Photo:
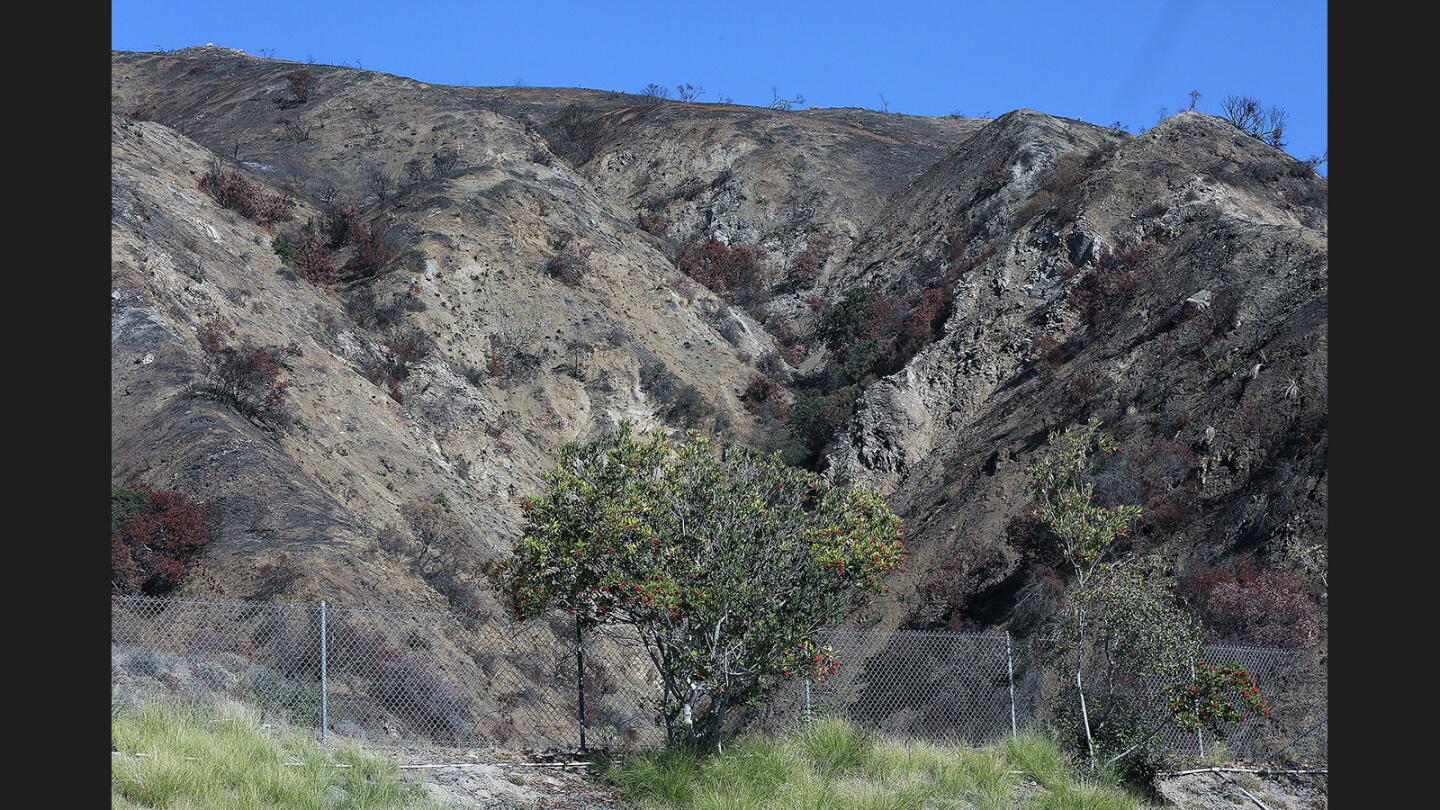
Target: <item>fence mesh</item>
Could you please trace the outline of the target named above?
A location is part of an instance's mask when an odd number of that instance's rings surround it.
[[[156,694],[192,701],[237,700],[255,708],[262,718],[376,744],[424,744],[468,747],[574,749],[584,741],[588,747],[616,750],[658,745],[666,740],[658,703],[660,679],[634,630],[608,627],[577,638],[572,618],[560,614],[523,624],[483,625],[448,613],[294,604],[118,597],[112,599],[112,700],[121,703]],[[841,662],[839,673],[816,683],[794,682],[762,706],[737,716],[738,724],[772,729],[828,713],[892,735],[981,744],[1029,727],[1052,725],[1072,683],[1052,659],[1047,641],[994,634],[831,629],[816,640],[833,648]],[[1325,658],[1320,652],[1209,645],[1204,656],[1212,663],[1245,665],[1273,706],[1270,717],[1252,717],[1229,730],[1224,744],[1237,759],[1324,760],[1327,749]],[[1182,759],[1196,757],[1216,743],[1210,736],[1168,727],[1154,745]],[[1157,687],[1139,690],[1156,718],[1164,709]]]

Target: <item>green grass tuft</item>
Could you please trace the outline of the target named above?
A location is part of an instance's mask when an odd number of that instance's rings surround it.
[[[822,717],[792,733],[791,742],[807,760],[824,775],[833,776],[851,771],[863,764],[872,744],[872,738],[857,726],[839,719]]]
[[[1004,740],[999,746],[1002,755],[1012,768],[1022,771],[1044,787],[1067,781],[1071,773],[1071,764],[1051,738],[1031,732]]]
[[[1080,780],[1073,775],[1068,760],[1048,737],[1029,735],[982,749],[886,738],[862,730],[840,719],[822,719],[779,736],[748,734],[727,745],[723,755],[702,757],[671,750],[635,755],[610,767],[610,779],[646,810],[922,810],[926,808],[973,807],[979,810],[1005,810],[1021,807],[1031,810],[1138,810],[1143,805],[1133,797],[1104,782]],[[1042,788],[1021,788],[1022,773],[1031,776]]]
[[[112,710],[112,749],[123,754],[112,758],[112,808],[159,808],[265,810],[284,808],[302,810],[399,810],[403,808],[433,808],[418,784],[403,779],[393,763],[348,746],[332,753],[300,733],[267,733],[243,710],[143,705]]]

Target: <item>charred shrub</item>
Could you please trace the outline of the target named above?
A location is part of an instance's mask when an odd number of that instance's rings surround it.
[[[388,395],[399,404],[405,402],[401,387],[410,374],[410,364],[420,360],[429,355],[435,347],[433,339],[417,326],[397,328],[384,340],[385,354],[371,358],[362,368],[364,375],[373,383],[385,389]]]
[[[1066,382],[1064,394],[1065,403],[1068,410],[1087,414],[1099,392],[1099,383],[1090,375],[1081,373],[1073,376]]]
[[[234,210],[254,222],[266,227],[292,218],[293,201],[286,196],[266,192],[260,184],[238,169],[225,168],[217,159],[199,181],[199,187],[217,201],[222,207]]]
[[[172,589],[182,580],[190,560],[212,539],[213,514],[207,506],[195,502],[179,491],[158,490],[139,482],[112,488],[112,593],[121,594],[145,593],[160,594]]]
[[[669,221],[662,213],[651,211],[642,211],[638,217],[638,224],[641,229],[657,237],[664,237],[669,233],[670,227]]]
[[[526,381],[534,377],[541,365],[541,358],[528,350],[528,346],[534,345],[534,340],[532,335],[503,332],[491,336],[486,355],[486,371],[492,378],[502,381]]]
[[[307,103],[310,98],[314,80],[314,72],[307,68],[299,68],[285,74],[287,85],[288,98],[281,98],[282,106],[291,107]]]
[[[685,383],[672,373],[663,362],[657,359],[641,367],[640,380],[643,391],[656,401],[658,414],[668,423],[687,428],[695,428],[707,418],[714,416],[716,412],[714,407],[694,385]]]
[[[336,199],[328,206],[323,219],[315,228],[326,237],[328,246],[332,249],[338,250],[353,241],[354,235],[357,231],[364,228],[364,222],[359,204],[351,199]]]
[[[567,105],[554,120],[541,128],[541,133],[554,153],[564,158],[572,164],[577,166],[589,161],[605,131],[605,126],[601,118],[590,113],[578,105]]]
[[[1313,647],[1325,640],[1327,629],[1326,610],[1311,588],[1290,568],[1257,568],[1252,559],[1244,557],[1225,569],[1202,565],[1181,582],[1181,591],[1195,602],[1200,609],[1207,625],[1219,639],[1238,643],[1285,647]]]
[[[1006,571],[1008,561],[1000,543],[980,541],[960,544],[931,571],[920,584],[919,592],[938,621],[954,631],[967,627],[967,615],[975,598],[989,582]]]
[[[1086,325],[1092,329],[1110,324],[1122,313],[1134,297],[1154,282],[1156,275],[1153,265],[1153,244],[1146,242],[1130,242],[1102,252],[1096,258],[1095,265],[1069,293],[1068,304],[1080,314]]]
[[[370,688],[371,695],[382,705],[409,724],[416,731],[443,742],[459,742],[473,736],[474,710],[467,695],[428,664],[419,655],[407,653],[395,660],[383,660],[378,663]]]
[[[546,273],[567,286],[578,287],[593,270],[588,260],[594,248],[580,245],[573,240],[567,240],[558,253],[547,260],[544,269]]]
[[[747,306],[763,303],[765,295],[764,284],[765,271],[758,258],[758,251],[755,246],[741,243],[731,245],[713,238],[702,239],[692,238],[682,248],[677,263],[680,269],[695,280],[731,303]]]
[[[207,378],[200,388],[201,393],[227,405],[253,421],[275,425],[288,424],[288,395],[289,381],[281,379],[280,351],[245,342],[232,346],[228,340],[234,334],[227,323],[217,317],[200,329],[201,344],[208,363]]]
[[[815,231],[808,236],[805,247],[792,257],[787,282],[794,287],[808,286],[817,280],[825,264],[830,258],[833,248],[833,239],[822,231]]]

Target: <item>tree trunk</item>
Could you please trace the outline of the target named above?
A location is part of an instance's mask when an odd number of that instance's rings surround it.
[[[1082,722],[1086,738],[1090,769],[1093,773],[1097,767],[1097,759],[1087,709],[1083,680],[1084,632],[1084,610],[1076,607],[1077,623],[1077,658],[1075,679],[1076,683]],[[1079,587],[1084,588],[1084,573],[1077,568],[1077,576]]]

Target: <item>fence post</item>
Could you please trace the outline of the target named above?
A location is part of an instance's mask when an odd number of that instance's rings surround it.
[[[578,704],[577,717],[579,728],[580,751],[587,751],[585,690],[584,675],[584,663],[582,629],[579,616],[577,614],[575,629],[575,640],[578,694]]]
[[[807,677],[805,681],[804,699],[805,703],[805,719],[808,724],[812,719],[812,707],[811,680]]]
[[[327,603],[322,599],[319,603],[320,623],[320,659],[321,705],[320,739],[322,743],[326,741],[328,724],[328,695],[327,646]]]
[[[1010,707],[1010,714],[1012,729],[1012,738],[1018,737],[1018,725],[1016,715],[1016,706],[1014,684],[1013,661],[1011,638],[1010,632],[1006,628],[1005,636],[1007,663],[1007,673]]]
[[[1203,724],[1196,729],[1197,737],[1197,744],[1200,758],[1204,758],[1206,755],[1203,733]],[[1192,681],[1196,680],[1197,676],[1195,667],[1193,661],[1190,667]]]

